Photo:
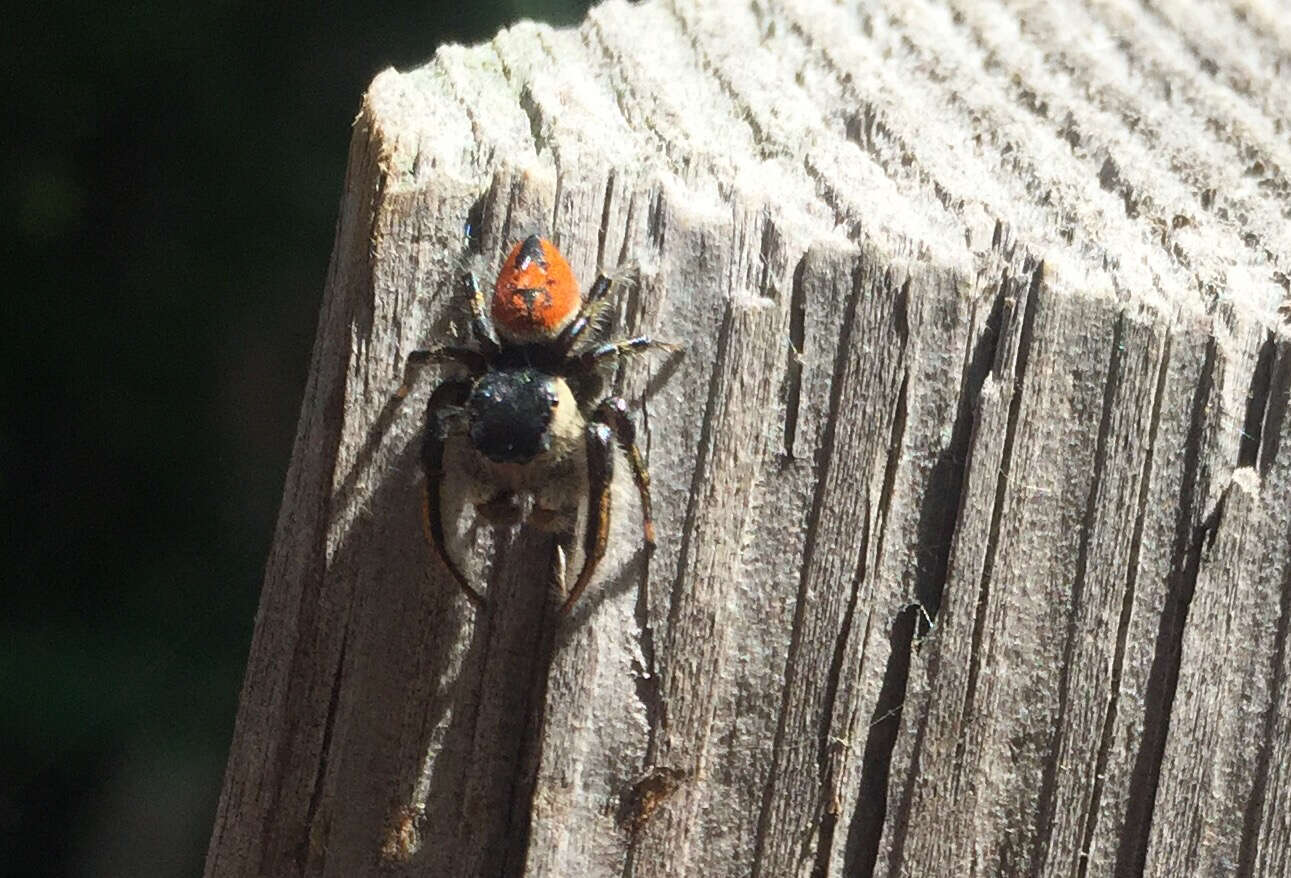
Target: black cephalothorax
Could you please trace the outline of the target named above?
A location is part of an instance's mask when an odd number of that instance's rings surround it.
[[[558,399],[558,393],[551,375],[527,367],[525,368],[487,371],[475,381],[466,404],[469,438],[475,449],[493,462],[524,463],[550,449],[551,439],[548,431]]]

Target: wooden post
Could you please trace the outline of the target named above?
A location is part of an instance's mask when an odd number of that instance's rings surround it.
[[[610,2],[572,31],[520,23],[479,48],[443,47],[424,69],[377,76],[359,114],[307,392],[261,604],[206,875],[648,876],[933,875],[1286,875],[1291,868],[1291,653],[1291,334],[1279,313],[1291,271],[1291,31],[1273,8],[1196,2],[1032,5],[1017,12],[963,0],[944,7],[887,0],[862,10],[822,0]],[[617,325],[685,345],[681,359],[634,360],[619,373],[654,477],[658,551],[644,556],[631,492],[621,492],[605,570],[569,619],[556,618],[552,542],[528,529],[495,533],[452,515],[491,608],[475,612],[421,539],[417,447],[432,371],[395,401],[407,353],[463,325],[453,277],[468,258],[494,271],[507,244],[533,231],[554,237],[584,279],[625,264],[634,284],[616,300]]]

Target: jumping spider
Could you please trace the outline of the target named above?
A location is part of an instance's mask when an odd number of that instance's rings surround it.
[[[514,246],[499,272],[489,309],[472,273],[461,279],[471,305],[473,347],[448,346],[411,352],[408,367],[434,362],[454,364],[466,373],[443,380],[429,397],[421,456],[425,476],[424,523],[427,538],[468,597],[478,608],[485,602],[450,555],[444,535],[441,494],[447,463],[465,477],[467,497],[482,517],[498,526],[511,526],[521,521],[524,495],[534,498],[528,522],[548,531],[572,536],[582,496],[587,499],[583,565],[560,610],[566,614],[589,582],[607,547],[615,439],[625,452],[640,497],[645,544],[654,547],[648,472],[637,447],[626,401],[614,395],[599,399],[603,366],[621,357],[653,349],[678,350],[645,336],[598,343],[598,316],[605,307],[612,282],[602,274],[583,297],[568,263],[551,242],[532,235]]]

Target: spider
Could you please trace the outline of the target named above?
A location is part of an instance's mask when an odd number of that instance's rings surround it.
[[[581,497],[587,500],[583,565],[560,610],[566,614],[587,586],[607,548],[615,440],[626,455],[640,499],[644,540],[648,551],[655,545],[648,472],[638,448],[626,401],[616,396],[601,397],[602,367],[622,357],[653,349],[675,351],[679,349],[646,336],[598,342],[598,317],[607,304],[612,281],[600,274],[584,298],[565,258],[549,240],[532,235],[514,245],[500,269],[489,308],[472,272],[461,277],[464,291],[470,302],[472,346],[447,346],[411,352],[408,368],[434,363],[454,364],[463,373],[443,380],[429,397],[420,458],[425,477],[423,521],[427,539],[473,605],[482,608],[486,602],[450,555],[445,538],[441,494],[447,468],[465,475],[466,496],[482,517],[497,526],[512,526],[524,517],[523,496],[534,498],[528,522],[546,531],[573,536]]]

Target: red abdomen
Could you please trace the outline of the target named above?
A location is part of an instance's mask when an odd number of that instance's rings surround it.
[[[568,262],[550,241],[532,235],[514,246],[499,272],[491,307],[492,318],[499,333],[510,340],[528,342],[552,339],[569,324],[578,312],[581,301],[581,294]]]

